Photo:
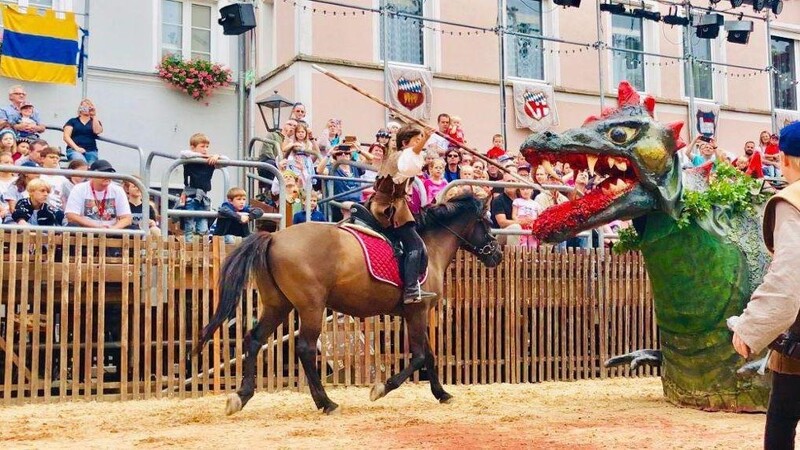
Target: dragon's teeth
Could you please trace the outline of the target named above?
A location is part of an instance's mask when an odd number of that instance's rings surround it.
[[[627,169],[627,163],[624,161],[619,161],[621,162],[617,162],[616,165],[617,169],[623,172],[625,172]]]
[[[627,184],[624,180],[620,179],[619,179],[615,182],[614,187],[617,192],[623,191],[627,186]]]
[[[617,163],[617,160],[613,157],[609,156],[607,159],[608,164],[609,168],[613,168]]]
[[[586,158],[587,158],[587,162],[588,170],[591,176],[594,176],[595,172],[595,167],[598,160],[598,156],[594,155],[587,155]]]

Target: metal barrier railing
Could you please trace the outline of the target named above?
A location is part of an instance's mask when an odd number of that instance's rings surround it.
[[[226,167],[261,168],[266,170],[275,175],[280,187],[279,202],[278,208],[280,213],[265,213],[261,219],[279,219],[278,228],[281,229],[285,227],[286,203],[286,196],[285,183],[277,167],[263,162],[232,160],[220,160],[215,167],[217,169],[223,169]],[[160,228],[163,235],[167,234],[169,216],[178,217],[216,217],[216,213],[209,211],[186,211],[169,209],[168,203],[161,201],[161,213]],[[163,199],[167,197],[169,180],[173,171],[178,167],[186,164],[199,163],[206,163],[207,161],[202,158],[193,158],[174,160],[162,176],[161,194]]]
[[[32,173],[30,174],[50,175],[79,176],[89,178],[111,179],[127,181],[136,185],[140,190],[143,196],[142,209],[142,217],[139,230],[127,229],[114,229],[68,226],[42,226],[15,224],[0,224],[0,229],[46,230],[59,232],[87,231],[100,234],[126,234],[147,235],[149,229],[150,197],[142,181],[135,176],[117,173],[93,171],[85,171],[17,166],[8,166],[0,165],[0,172],[8,172],[21,174]]]
[[[102,136],[98,136],[96,140],[120,146],[124,148],[135,150],[138,152],[139,160],[139,175],[143,177],[146,176],[145,167],[145,161],[144,150],[140,146],[109,138]],[[46,125],[45,127],[47,130],[58,131],[63,132],[63,127]]]
[[[182,156],[159,151],[151,151],[146,158],[144,181],[152,195],[161,197],[161,191],[149,187],[151,184],[151,180],[152,164],[155,157],[161,157],[166,159],[175,160],[180,159]],[[223,192],[227,192],[230,185],[230,179],[228,171],[223,168],[221,171],[223,175]],[[170,200],[178,200],[176,196],[169,195],[166,197]]]

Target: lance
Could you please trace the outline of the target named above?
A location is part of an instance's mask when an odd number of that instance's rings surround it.
[[[383,100],[364,90],[350,82],[327,70],[316,64],[312,64],[313,68],[340,83],[381,105],[405,120],[406,122],[413,123],[444,138],[450,143],[461,148],[476,157],[510,175],[516,180],[539,190],[547,190],[539,184],[524,178],[508,170],[500,164],[469,147],[455,140],[449,136],[421,121],[404,113]],[[552,167],[544,167],[548,172],[555,175],[555,173]],[[549,165],[549,161],[545,165]]]

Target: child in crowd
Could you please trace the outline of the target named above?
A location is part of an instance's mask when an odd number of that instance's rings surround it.
[[[243,188],[235,187],[226,192],[227,201],[222,203],[218,210],[219,215],[213,227],[213,235],[218,236],[224,236],[224,242],[231,245],[234,241],[234,236],[245,237],[249,236],[250,232],[248,225],[250,219],[257,219],[263,215],[263,211],[258,208],[251,208],[247,203],[246,193]]]
[[[492,141],[492,147],[486,152],[486,157],[492,159],[497,159],[504,155],[505,155],[503,135],[499,134],[494,134]]]
[[[65,205],[74,186],[87,180],[86,178],[81,176],[68,176],[61,188],[62,197],[61,202]],[[70,170],[78,170],[85,171],[90,167],[86,161],[78,159],[69,162],[67,169]]]
[[[17,148],[16,140],[16,136],[13,130],[9,129],[0,130],[0,153],[9,153],[13,156],[18,153]],[[14,160],[19,159],[22,155],[16,157]]]
[[[135,183],[128,181],[123,181],[122,184],[123,189],[127,195],[129,205],[132,217],[132,222],[128,229],[141,229],[141,222],[143,218],[143,196],[141,191]],[[148,226],[151,235],[160,236],[160,230],[158,226],[158,217],[156,211],[156,206],[151,200],[149,203],[149,215]],[[77,162],[80,160],[75,160],[71,162]]]
[[[28,198],[27,185],[32,180],[39,178],[39,174],[28,174],[20,174],[16,180],[7,190],[3,195],[4,202],[7,202],[9,208],[12,213],[14,212],[17,202],[24,198]],[[28,161],[20,165],[23,167],[39,167],[33,161]]]
[[[42,175],[39,177],[50,185],[50,195],[47,202],[55,209],[63,210],[65,202],[61,199],[65,198],[63,194],[63,187],[68,181],[66,177],[61,175]],[[42,167],[50,169],[59,169],[61,154],[59,149],[55,147],[45,147],[40,153],[42,160]]]
[[[35,126],[38,125],[32,117],[34,113],[34,106],[29,103],[24,103],[19,107],[20,115],[13,125],[22,124],[26,124]],[[38,133],[19,130],[19,136],[25,138],[33,140],[38,139],[39,137]]]
[[[10,214],[10,208],[3,198],[3,194],[9,189],[16,179],[15,173],[10,172],[0,172],[0,223]],[[10,167],[14,167],[12,156],[7,153],[0,153],[0,166]]]
[[[425,180],[430,178],[430,173],[434,161],[439,158],[438,153],[435,149],[424,150],[424,166],[423,166],[421,178]]]
[[[521,218],[525,218],[536,219],[543,210],[542,206],[532,198],[534,192],[532,188],[522,188],[518,190],[520,196],[512,201],[512,219],[516,221]],[[520,245],[533,249],[538,248],[538,240],[532,235],[522,235],[520,238]],[[531,225],[529,224],[522,227],[527,230],[531,229]]]
[[[181,158],[187,159],[192,158],[204,158],[207,163],[197,163],[185,164],[183,169],[184,175],[184,190],[181,195],[180,202],[184,209],[191,211],[210,211],[211,203],[208,194],[211,190],[211,182],[218,160],[227,158],[221,155],[209,153],[210,140],[205,134],[197,133],[190,137],[190,150],[181,151]],[[184,237],[186,242],[192,242],[194,234],[205,235],[208,231],[208,219],[200,217],[190,217],[183,220]]]
[[[60,226],[65,225],[64,212],[58,208],[54,208],[48,204],[48,199],[51,194],[51,189],[49,184],[45,181],[41,179],[34,179],[27,183],[26,190],[29,197],[20,199],[15,208],[11,216],[12,223],[25,224],[44,226]]]
[[[464,132],[461,126],[461,118],[458,116],[451,116],[451,123],[448,129],[448,136],[452,139],[459,143],[464,144],[465,140]],[[448,142],[449,149],[458,149],[459,147],[451,142]]]
[[[287,168],[293,172],[298,176],[300,188],[304,188],[309,176],[315,173],[315,168],[313,160],[313,156],[320,157],[320,152],[316,142],[310,140],[308,134],[308,127],[303,123],[298,123],[295,132],[294,140],[286,140],[283,147],[284,157],[287,161]]]
[[[13,160],[15,162],[21,158],[26,157],[30,152],[31,141],[25,138],[17,139],[16,146],[16,152],[12,154]]]
[[[318,202],[321,195],[318,191],[312,191],[311,193],[310,204],[311,208],[310,221],[315,222],[324,222],[325,220],[324,214],[319,210],[318,206]],[[294,214],[292,222],[294,224],[300,224],[306,222],[306,211],[302,210]]]
[[[763,158],[763,171],[765,176],[772,177],[781,177],[780,164],[780,158],[778,144],[779,139],[777,134],[771,134],[769,142],[765,148]]]
[[[432,204],[436,203],[436,197],[446,186],[448,182],[444,177],[444,173],[446,165],[445,161],[439,158],[433,161],[430,171],[430,178],[423,181],[427,196],[428,204]]]

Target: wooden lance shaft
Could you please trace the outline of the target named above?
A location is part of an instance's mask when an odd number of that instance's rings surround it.
[[[411,122],[444,138],[449,142],[468,152],[474,156],[491,165],[512,176],[515,180],[539,190],[545,190],[543,187],[508,170],[500,164],[491,159],[486,157],[475,150],[453,139],[449,136],[443,133],[423,122],[406,114],[379,98],[346,80],[316,64],[312,64],[313,68],[368,98],[380,104],[408,122]],[[551,168],[548,172],[553,171]]]

